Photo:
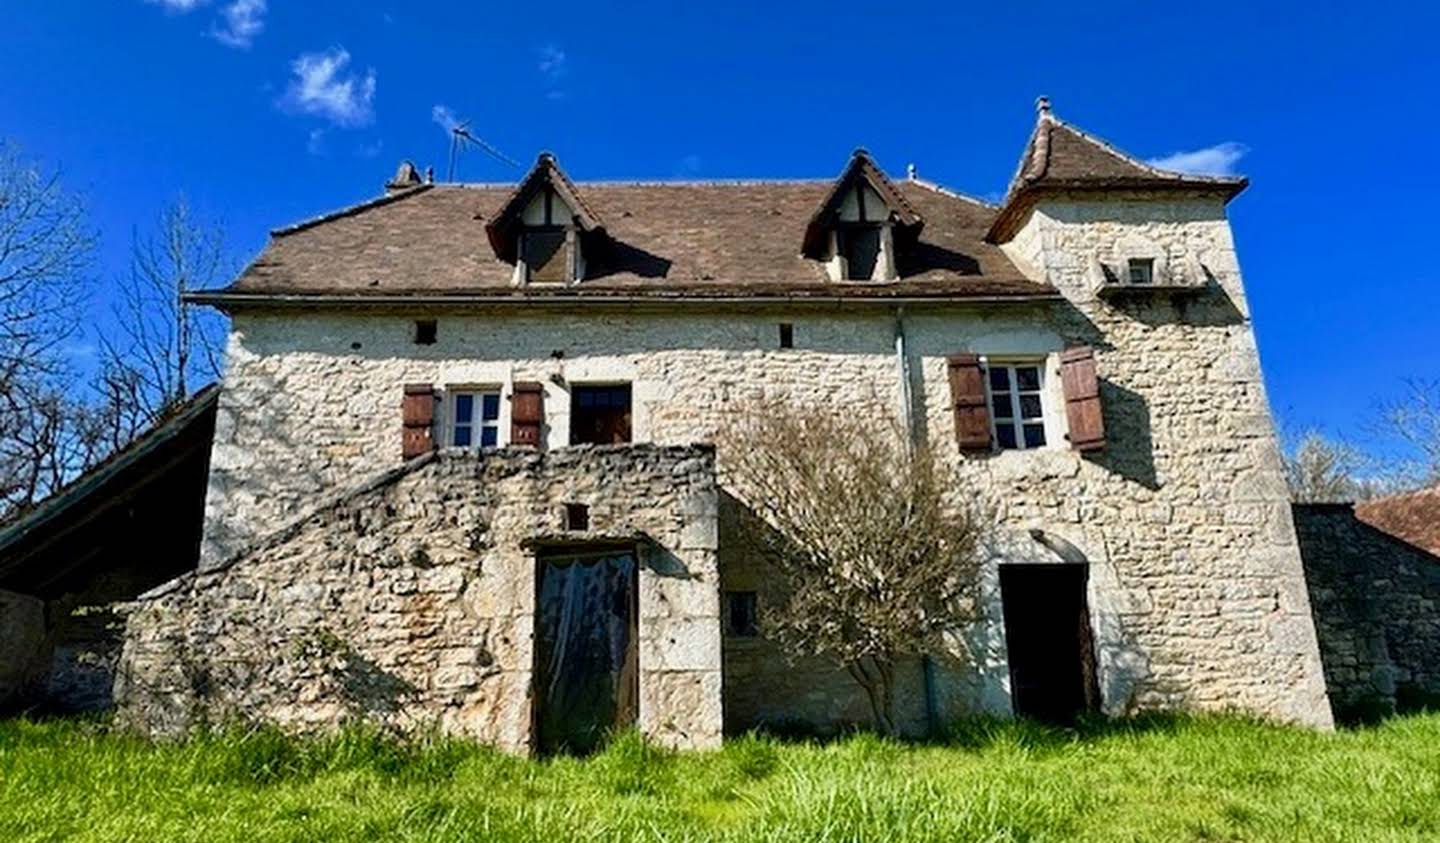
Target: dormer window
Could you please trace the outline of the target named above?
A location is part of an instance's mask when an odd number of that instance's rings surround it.
[[[882,282],[895,280],[900,276],[897,244],[914,242],[924,223],[898,189],[876,166],[864,150],[857,150],[849,164],[810,221],[802,248],[803,255],[825,262],[827,276],[833,281]]]
[[[574,214],[562,198],[551,188],[547,187],[535,194],[522,213],[522,227],[519,236],[518,252],[520,258],[517,269],[525,273],[522,282],[537,283],[567,283],[583,278],[581,259],[575,235]]]
[[[1132,258],[1128,260],[1128,283],[1135,285],[1151,285],[1154,280],[1154,260],[1149,258]]]
[[[534,166],[497,214],[486,226],[486,231],[497,258],[515,266],[514,283],[518,286],[533,284],[568,284],[581,281],[585,277],[586,253],[607,243],[603,226],[582,200],[551,155],[543,152]]]

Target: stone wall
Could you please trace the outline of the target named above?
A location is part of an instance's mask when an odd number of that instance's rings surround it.
[[[48,668],[49,650],[45,626],[45,609],[43,601],[26,595],[0,590],[0,713],[23,707],[32,703],[39,694]]]
[[[1424,705],[1440,706],[1440,558],[1360,522],[1349,504],[1307,504],[1294,506],[1294,518],[1302,551],[1329,693],[1337,720],[1360,721]]]
[[[986,569],[987,619],[955,637],[965,663],[944,660],[928,691],[909,682],[900,694],[910,723],[928,693],[942,718],[973,711],[1009,712],[1009,690],[997,571],[1004,562],[1060,562],[1034,532],[1069,543],[1091,567],[1089,592],[1104,708],[1114,714],[1154,708],[1238,709],[1325,727],[1331,718],[1276,442],[1228,223],[1220,197],[1180,199],[1136,195],[1110,202],[1060,197],[1040,202],[1009,249],[1020,264],[1055,285],[1066,298],[1055,304],[881,306],[856,302],[825,305],[598,308],[586,313],[539,307],[451,313],[248,311],[234,317],[212,463],[203,565],[216,565],[303,501],[399,462],[401,384],[508,387],[521,379],[545,384],[546,447],[557,453],[568,441],[569,390],[574,384],[631,382],[635,441],[670,444],[704,441],[751,397],[785,397],[875,416],[903,413],[941,448],[956,471],[956,499],[981,500],[995,513],[1000,528]],[[1047,443],[1044,449],[962,457],[955,448],[944,357],[957,351],[1044,361]],[[863,697],[844,673],[815,666],[799,672],[761,644],[733,642],[724,657],[745,683],[727,693],[727,722],[735,729],[791,709],[804,718],[850,719],[863,710]],[[1131,248],[1162,249],[1176,267],[1193,257],[1209,272],[1206,289],[1184,299],[1101,300],[1089,281],[1090,256]],[[1087,459],[1067,448],[1058,351],[1079,342],[1096,347],[1110,441],[1103,454]],[[439,341],[426,347],[411,343],[413,318],[439,316]],[[777,325],[794,324],[794,349],[778,349]],[[757,574],[733,556],[721,566],[740,580]],[[508,430],[508,401],[502,401],[501,431]]]
[[[129,620],[116,693],[122,719],[155,733],[173,733],[202,721],[263,720],[300,728],[329,727],[348,718],[365,717],[401,729],[437,727],[523,752],[530,741],[536,546],[621,540],[637,542],[641,569],[638,589],[639,727],[668,746],[705,747],[718,743],[722,727],[715,482],[711,448],[636,446],[574,448],[544,455],[512,448],[480,455],[449,452],[422,458],[319,503],[312,511],[232,557],[141,598]],[[566,532],[562,519],[566,502],[589,505],[589,529]]]

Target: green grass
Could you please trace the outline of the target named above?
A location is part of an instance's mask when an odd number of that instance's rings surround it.
[[[864,734],[828,744],[790,743],[751,737],[731,741],[718,753],[677,754],[660,751],[627,734],[592,759],[525,760],[452,739],[397,742],[361,729],[325,738],[294,739],[270,730],[233,730],[155,745],[93,723],[0,721],[0,841],[207,841],[570,840],[1071,841],[1344,841],[1440,839],[1440,714],[1396,718],[1374,728],[1323,734],[1229,718],[1165,718],[1098,724],[1070,732],[1008,722],[966,722],[946,742],[908,746]]]

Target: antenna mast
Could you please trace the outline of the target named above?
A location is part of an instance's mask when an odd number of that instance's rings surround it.
[[[447,180],[453,182],[455,178],[455,171],[458,155],[469,146],[475,146],[493,158],[516,169],[523,169],[522,165],[505,155],[485,140],[474,135],[468,130],[470,120],[455,123],[450,129],[451,138],[448,157]]]

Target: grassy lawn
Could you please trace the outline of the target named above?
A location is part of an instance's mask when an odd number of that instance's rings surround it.
[[[93,723],[0,721],[0,841],[186,841],[575,840],[976,840],[1335,841],[1440,839],[1440,714],[1397,718],[1375,728],[1320,734],[1227,718],[1161,719],[1102,724],[1067,733],[1014,723],[966,723],[945,743],[906,746],[863,735],[824,745],[743,738],[712,754],[662,753],[627,735],[589,760],[528,761],[456,741],[395,742],[358,730],[323,739],[293,739],[268,731],[222,733],[159,745],[112,733]]]

